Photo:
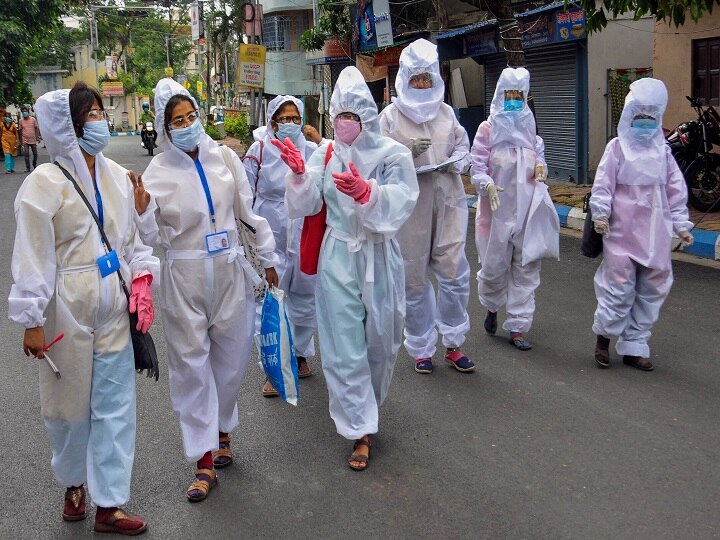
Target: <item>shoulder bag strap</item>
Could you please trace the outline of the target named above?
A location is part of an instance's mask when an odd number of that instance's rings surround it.
[[[67,179],[71,182],[90,212],[100,232],[101,238],[107,252],[112,251],[112,247],[100,223],[96,212],[92,207],[84,193],[72,175],[56,161],[54,163],[63,173]],[[126,296],[129,301],[130,294],[125,281],[119,269],[118,268],[117,272],[121,285]]]

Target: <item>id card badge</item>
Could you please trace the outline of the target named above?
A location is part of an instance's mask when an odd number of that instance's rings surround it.
[[[104,278],[112,274],[117,271],[120,267],[120,265],[116,251],[114,249],[105,255],[98,258],[97,262],[101,276]]]
[[[208,253],[212,253],[223,250],[229,248],[229,239],[227,231],[217,232],[219,233],[210,234],[206,235],[206,244]]]

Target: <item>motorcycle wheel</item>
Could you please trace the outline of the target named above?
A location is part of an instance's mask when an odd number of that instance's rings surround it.
[[[706,165],[706,158],[702,156],[698,157],[685,171],[685,177],[688,188],[688,198],[691,205],[699,211],[707,212],[709,210],[720,211],[720,154],[708,154],[708,162]]]
[[[148,149],[148,154],[149,156],[153,156],[154,152],[154,146],[151,141],[148,145],[146,142],[147,151]]]

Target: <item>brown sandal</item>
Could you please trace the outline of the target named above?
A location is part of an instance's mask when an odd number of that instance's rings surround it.
[[[63,514],[63,521],[79,521],[85,519],[87,515],[86,510],[86,492],[83,484],[76,487],[67,488],[64,498]]]
[[[303,379],[312,376],[312,371],[309,366],[306,358],[301,356],[297,356],[298,370],[298,378]]]
[[[229,444],[231,440],[229,435],[219,438],[219,451],[213,452],[214,468],[223,468],[233,463],[233,454]]]
[[[353,447],[353,453],[349,457],[347,461],[350,468],[357,471],[364,471],[369,465],[369,458],[370,450],[372,446],[370,439],[368,434],[367,440],[361,439],[356,440]],[[360,446],[366,446],[368,450],[368,454],[367,456],[359,454],[354,451]],[[351,464],[352,461],[358,462],[362,464],[361,466]]]
[[[187,499],[191,502],[199,502],[203,500],[207,497],[209,492],[217,483],[217,477],[214,469],[196,469],[195,474],[196,476],[196,480],[190,484],[186,491]],[[208,480],[197,478],[200,475],[206,475],[210,480]]]
[[[270,398],[279,396],[279,392],[275,389],[270,381],[266,378],[262,388],[262,396]]]

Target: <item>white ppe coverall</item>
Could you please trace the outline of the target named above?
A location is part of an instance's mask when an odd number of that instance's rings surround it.
[[[618,354],[648,358],[650,353],[648,343],[652,326],[658,318],[660,309],[670,290],[673,279],[670,253],[672,233],[691,229],[687,207],[687,190],[683,175],[665,142],[661,127],[663,114],[667,103],[667,92],[663,83],[656,79],[647,78],[632,82],[618,126],[618,136],[608,143],[596,173],[590,203],[593,219],[608,218],[610,235],[603,239],[603,260],[596,272],[594,282],[598,304],[594,317],[593,332],[606,337],[619,337],[616,346]],[[637,115],[655,118],[657,126],[652,133],[632,126],[633,120]]]
[[[528,71],[524,68],[505,68],[499,78],[491,106],[489,119],[480,124],[471,149],[472,167],[472,180],[480,196],[476,222],[475,237],[481,268],[477,275],[479,299],[482,305],[494,312],[505,304],[508,315],[502,327],[510,333],[530,331],[535,308],[534,292],[540,282],[541,258],[559,256],[559,219],[545,184],[535,180],[535,166],[540,165],[546,167],[543,141],[536,133],[535,120],[527,104],[530,80]],[[505,90],[522,92],[522,111],[504,111]],[[487,190],[491,183],[505,190],[499,194],[500,206],[495,212],[491,211]]]
[[[326,145],[318,148],[309,161],[303,175],[287,174],[286,204],[291,218],[313,215],[321,210],[323,196],[327,207],[327,228],[320,253],[316,299],[319,338],[323,369],[329,392],[329,409],[339,434],[348,439],[356,439],[378,431],[378,409],[386,397],[400,344],[405,313],[405,294],[402,258],[395,235],[412,211],[418,195],[417,181],[410,152],[406,147],[380,134],[377,109],[370,92],[360,72],[354,67],[347,67],[340,73],[331,99],[330,112],[333,123],[340,112],[352,112],[361,118],[362,131],[350,146],[335,138],[331,160],[325,168]],[[363,206],[337,189],[331,173],[347,172],[351,161],[371,187],[370,200]]]
[[[14,201],[17,226],[12,263],[13,284],[9,296],[9,318],[27,328],[44,327],[46,342],[63,332],[65,337],[51,348],[49,353],[62,375],[57,380],[45,361],[39,360],[41,411],[49,436],[52,453],[51,464],[58,483],[65,487],[78,486],[86,482],[93,502],[100,507],[120,506],[128,502],[135,446],[136,408],[134,359],[129,327],[128,304],[116,273],[101,278],[97,259],[105,254],[98,227],[87,207],[71,183],[54,164],[42,164],[25,179]],[[98,153],[95,157],[95,177],[100,198],[105,232],[118,257],[124,280],[129,284],[134,276],[148,271],[157,276],[159,264],[151,249],[140,242],[135,225],[133,191],[125,169]],[[56,160],[74,177],[97,213],[96,192],[72,124],[69,105],[69,90],[58,90],[42,95],[35,105],[39,123],[51,160]]]
[[[380,115],[380,132],[408,147],[418,138],[432,139],[432,146],[414,159],[415,166],[437,165],[449,160],[453,161],[447,170],[418,173],[419,197],[412,214],[399,231],[397,237],[404,260],[406,296],[405,348],[413,359],[431,358],[435,352],[439,327],[443,340],[443,346],[453,348],[461,346],[470,327],[467,305],[469,296],[470,269],[465,252],[468,216],[468,208],[463,184],[459,174],[470,164],[468,135],[459,123],[451,107],[443,103],[444,84],[440,75],[437,47],[421,38],[405,48],[400,56],[400,67],[395,84],[398,96]],[[432,79],[432,87],[425,89],[409,88],[410,77],[423,74]],[[437,298],[427,270],[432,270],[438,282]]]
[[[203,134],[198,145],[198,158],[206,177],[215,212],[215,226],[213,230],[209,208],[200,177],[192,158],[169,142],[163,134],[164,151],[153,159],[143,175],[143,181],[152,198],[147,209],[138,219],[141,235],[150,243],[159,245],[166,250],[166,260],[162,263],[159,302],[163,320],[168,353],[170,390],[173,408],[179,418],[186,460],[197,461],[208,451],[218,450],[218,431],[231,432],[238,424],[237,397],[251,351],[255,308],[251,276],[257,276],[246,259],[236,231],[236,215],[255,228],[259,256],[266,268],[276,265],[273,236],[267,221],[251,212],[252,194],[240,159],[232,152],[232,171],[226,166],[221,149],[209,136]],[[170,79],[162,79],[155,88],[156,125],[159,134],[164,128],[164,108],[171,96],[179,94],[190,96],[183,87]],[[209,253],[206,247],[206,235],[227,230],[229,241],[229,248]]]
[[[285,177],[290,168],[280,159],[280,151],[270,142],[279,136],[270,125],[273,115],[288,102],[294,104],[302,117],[304,108],[302,101],[292,96],[281,96],[275,98],[268,104],[266,129],[256,129],[258,138],[247,151],[243,163],[251,188],[255,197],[254,212],[268,221],[275,237],[275,252],[280,262],[276,269],[279,279],[279,288],[286,292],[285,307],[291,326],[294,347],[297,355],[305,357],[314,356],[315,352],[313,338],[317,325],[315,313],[315,289],[316,277],[301,273],[299,266],[299,248],[303,219],[289,220],[285,203]],[[300,131],[299,136],[293,140],[306,162],[318,146],[307,141]],[[259,331],[259,317],[261,305],[257,310],[256,330]]]

